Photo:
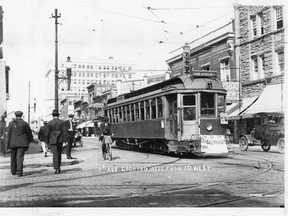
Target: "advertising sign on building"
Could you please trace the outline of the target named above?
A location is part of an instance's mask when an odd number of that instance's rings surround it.
[[[229,102],[238,102],[239,100],[239,82],[237,81],[223,81],[222,83],[224,88],[227,90],[226,101]]]

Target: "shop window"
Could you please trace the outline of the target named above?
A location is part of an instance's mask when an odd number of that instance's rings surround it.
[[[230,76],[231,72],[230,74],[230,60],[228,59],[223,59],[225,60],[221,60],[220,63],[220,71],[221,81],[230,81],[231,77]]]
[[[264,33],[264,17],[262,13],[260,15],[259,13],[260,27],[260,35],[263,35]]]
[[[276,18],[276,26],[277,30],[283,28],[283,14],[282,7],[277,7],[275,8]]]
[[[210,67],[211,65],[209,64],[211,63],[207,64],[201,66],[201,70],[208,71],[210,71],[211,68]]]
[[[265,58],[263,54],[259,59],[260,59],[260,66],[261,66],[259,75],[259,79],[261,79],[265,77]]]
[[[258,69],[258,61],[257,56],[253,57],[252,58],[252,74],[253,72],[252,76],[252,80],[254,80],[258,79],[258,75],[259,77],[258,72],[259,72]]]
[[[284,73],[284,51],[279,51],[281,52],[277,52],[277,63],[278,67],[276,71],[277,75],[281,75],[279,74]]]
[[[256,16],[253,16],[251,19],[252,34],[252,37],[253,39],[257,37],[257,27]]]

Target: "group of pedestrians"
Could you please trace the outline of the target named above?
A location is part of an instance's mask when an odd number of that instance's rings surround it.
[[[66,153],[67,159],[75,159],[71,156],[71,152],[74,136],[74,131],[72,119],[73,119],[74,115],[72,114],[69,115],[69,120],[65,121],[59,119],[60,114],[59,114],[58,110],[53,110],[52,115],[53,119],[48,122],[44,122],[44,126],[41,127],[39,131],[38,138],[41,143],[42,148],[44,152],[44,156],[47,157],[47,152],[49,148],[53,155],[53,166],[56,174],[61,173],[61,161],[62,157],[63,143],[67,143],[66,149]],[[7,148],[11,150],[11,171],[12,175],[18,175],[19,177],[23,175],[23,165],[25,152],[27,151],[31,142],[35,142],[32,131],[28,123],[22,119],[23,112],[19,111],[15,111],[15,116],[16,118],[9,123],[7,130]]]

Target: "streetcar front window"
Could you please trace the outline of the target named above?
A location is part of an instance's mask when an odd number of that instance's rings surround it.
[[[215,117],[215,94],[213,93],[201,93],[201,115],[207,116],[208,115],[214,115]]]
[[[191,121],[196,120],[196,100],[195,95],[186,95],[188,96],[183,96],[183,120],[186,121]]]
[[[225,111],[225,96],[223,95],[219,95],[218,93],[217,100],[218,111],[218,115],[219,117],[220,113],[224,113]]]

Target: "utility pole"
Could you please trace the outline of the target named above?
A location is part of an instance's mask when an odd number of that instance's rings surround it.
[[[61,16],[61,13],[58,14],[58,10],[56,8],[55,10],[55,15],[52,14],[52,18],[55,18],[55,108],[58,112],[58,72],[58,41],[58,18],[62,17]]]
[[[29,86],[28,99],[28,123],[30,126],[30,85],[31,87],[30,82],[29,80]]]

